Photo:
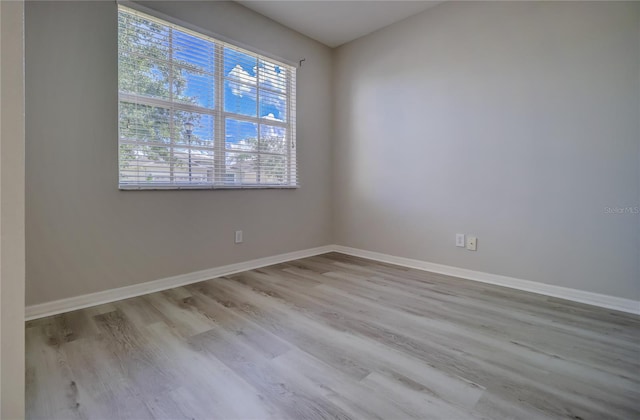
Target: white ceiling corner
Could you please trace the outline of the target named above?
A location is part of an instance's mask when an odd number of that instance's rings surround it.
[[[330,47],[336,47],[368,34],[396,22],[423,11],[442,2],[440,1],[370,0],[345,0],[341,1],[331,0],[281,0],[277,1],[269,0],[235,0],[239,3],[279,23],[318,41]]]

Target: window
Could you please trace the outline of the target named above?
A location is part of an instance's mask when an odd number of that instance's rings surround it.
[[[120,189],[167,189],[297,187],[295,135],[295,67],[290,66],[119,5],[118,27],[119,57],[119,183]]]

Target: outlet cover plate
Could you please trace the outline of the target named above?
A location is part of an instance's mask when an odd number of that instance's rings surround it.
[[[477,249],[477,237],[473,236],[467,236],[466,239],[466,249],[472,251],[476,251]]]

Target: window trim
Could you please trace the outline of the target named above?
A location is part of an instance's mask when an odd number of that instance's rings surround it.
[[[235,184],[215,183],[226,175],[223,165],[217,164],[219,157],[214,159],[214,180],[212,184],[170,183],[120,183],[120,156],[118,152],[118,190],[184,190],[247,189],[300,189],[299,172],[297,166],[296,121],[296,110],[292,107],[296,100],[295,86],[297,63],[265,53],[209,31],[133,2],[125,1],[117,1],[118,13],[122,10],[171,28],[211,42],[215,45],[215,53],[217,57],[224,57],[224,48],[228,47],[232,49],[255,57],[257,61],[264,60],[287,66],[286,93],[263,86],[257,81],[255,86],[242,81],[229,78],[225,75],[223,62],[217,62],[214,73],[202,72],[214,77],[215,95],[215,108],[209,108],[173,100],[173,89],[168,100],[118,91],[118,107],[123,102],[164,108],[170,111],[170,132],[173,132],[173,113],[175,109],[209,115],[214,119],[213,147],[184,145],[171,143],[170,152],[172,156],[174,148],[198,150],[212,150],[215,156],[226,156],[227,152],[238,152],[238,150],[227,149],[225,141],[217,141],[216,133],[221,132],[224,139],[226,120],[230,118],[239,121],[256,123],[258,142],[262,125],[286,128],[286,153],[275,153],[259,151],[243,151],[243,153],[258,155],[274,155],[286,157],[286,172],[287,182],[282,184]],[[224,111],[224,84],[226,80],[231,80],[235,83],[256,88],[256,117]],[[266,120],[260,117],[259,109],[260,105],[259,98],[260,90],[286,97],[286,121]],[[118,149],[121,144],[141,144],[135,140],[123,140],[120,136],[120,123],[118,123]],[[170,70],[169,85],[172,85],[173,60],[171,55],[167,63]],[[170,165],[170,177],[173,178],[173,165]],[[159,143],[158,146],[167,147],[167,143]],[[258,165],[258,177],[260,172]]]

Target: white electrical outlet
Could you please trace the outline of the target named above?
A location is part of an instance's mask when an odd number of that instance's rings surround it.
[[[463,234],[456,234],[456,241],[455,243],[457,247],[465,247],[465,235]]]
[[[242,230],[238,230],[236,231],[235,232],[235,243],[242,243],[243,241],[243,232]]]
[[[472,251],[476,251],[477,249],[477,237],[471,236],[467,236],[466,239],[466,249]]]

